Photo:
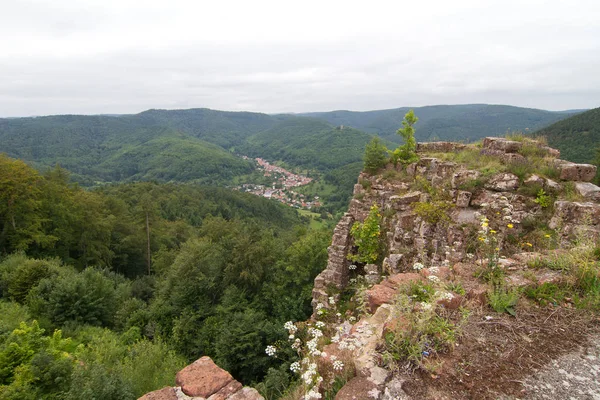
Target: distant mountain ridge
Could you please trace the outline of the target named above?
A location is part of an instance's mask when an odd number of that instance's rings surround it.
[[[550,146],[557,148],[561,151],[561,157],[576,162],[592,162],[596,156],[595,152],[600,148],[600,108],[595,108],[562,120],[535,132],[534,135],[542,135],[546,137]]]
[[[419,119],[416,128],[416,138],[420,141],[446,140],[455,141],[474,141],[487,136],[496,136],[504,134],[508,131],[533,131],[558,121],[578,112],[579,111],[564,111],[556,112],[502,105],[474,104],[464,105],[439,105],[419,107],[404,107],[392,109],[356,112],[343,110],[327,112],[304,113],[299,115],[322,119],[334,125],[344,125],[375,134],[394,142],[399,142],[399,138],[395,133],[400,126],[405,113],[412,108]]]
[[[326,181],[334,187],[329,194],[341,205],[350,194],[356,174],[361,168],[365,145],[378,133],[388,147],[394,148],[401,138],[395,133],[409,107],[395,109],[363,112],[339,111],[320,113],[270,115],[261,113],[220,111],[203,108],[180,110],[163,110],[153,109],[130,115],[66,115],[9,119],[0,119],[0,150],[11,157],[23,159],[41,170],[59,164],[70,171],[74,180],[85,186],[93,186],[105,183],[151,180],[161,182],[191,182],[216,185],[228,185],[252,172],[252,164],[235,155],[242,154],[274,161],[281,160],[291,165],[321,173]],[[416,126],[416,138],[421,141],[436,140],[473,141],[485,136],[504,134],[508,130],[532,130],[570,116],[572,114],[505,106],[473,104],[469,105],[415,107],[415,113],[420,118]]]

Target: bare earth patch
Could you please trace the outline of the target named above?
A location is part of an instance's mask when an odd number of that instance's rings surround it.
[[[432,374],[421,370],[403,383],[403,390],[414,399],[471,399],[475,400],[500,399],[596,399],[600,397],[577,397],[574,391],[567,396],[561,394],[556,387],[546,388],[548,383],[564,387],[563,381],[571,379],[573,387],[578,380],[592,386],[588,393],[600,393],[598,382],[589,374],[584,376],[560,366],[562,356],[595,362],[598,376],[600,360],[592,354],[586,360],[584,351],[595,342],[590,340],[600,333],[600,319],[587,312],[567,308],[529,309],[521,307],[516,318],[495,313],[487,314],[480,312],[471,316],[470,320],[463,330],[463,335],[452,353],[445,356],[443,365]],[[557,373],[562,379],[558,382],[556,377],[550,378]],[[566,368],[573,363],[565,362]],[[581,369],[589,369],[594,367],[585,366]],[[485,317],[491,314],[492,320]]]

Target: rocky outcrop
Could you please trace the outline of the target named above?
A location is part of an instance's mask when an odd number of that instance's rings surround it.
[[[177,387],[167,387],[144,395],[138,400],[264,400],[262,396],[253,388],[245,387],[227,372],[216,365],[211,358],[205,356],[197,360],[193,363],[187,366],[177,373],[176,378]]]
[[[340,289],[346,286],[348,282],[349,267],[348,254],[350,247],[350,230],[355,220],[354,216],[347,212],[339,222],[335,228],[331,246],[328,247],[328,261],[326,269],[319,274],[315,279],[313,290],[313,308],[319,303],[326,304],[329,296],[326,290],[328,285],[332,285]]]
[[[542,208],[534,201],[535,197],[520,195],[520,186],[540,187],[555,193],[560,192],[564,184],[533,174],[522,179],[509,172],[501,172],[483,179],[481,173],[454,162],[445,161],[423,154],[457,152],[466,148],[477,149],[477,147],[447,142],[418,143],[421,160],[406,166],[388,166],[388,170],[397,170],[400,179],[385,179],[381,176],[360,175],[349,210],[337,225],[329,252],[327,268],[316,277],[313,292],[313,307],[320,303],[326,306],[331,293],[327,287],[334,287],[338,292],[347,286],[350,274],[348,255],[354,250],[350,230],[355,221],[364,221],[372,204],[377,204],[385,215],[384,221],[387,231],[387,248],[389,252],[377,272],[372,266],[368,268],[368,279],[371,284],[378,283],[380,274],[392,275],[410,271],[416,261],[439,267],[444,261],[459,262],[465,261],[469,238],[477,231],[481,215],[490,211],[500,227],[514,226],[514,233],[518,233],[522,222],[542,214]],[[528,139],[522,142],[487,136],[483,142],[481,153],[497,157],[504,164],[520,162],[517,156],[522,157],[519,153],[526,146],[537,148],[537,154],[545,154],[549,164],[559,169],[561,181],[575,181],[575,189],[588,203],[557,202],[550,227],[560,228],[565,236],[581,231],[583,218],[599,221],[600,188],[588,182],[596,174],[596,166],[577,164],[555,159],[560,152]],[[439,198],[451,203],[446,212],[445,223],[433,223],[416,214],[414,207],[415,203],[430,203],[432,194],[415,184],[419,179],[427,181],[438,193]],[[377,284],[370,294],[369,306],[372,310],[389,301],[393,294],[383,286]],[[583,226],[592,232],[598,231],[597,221]]]

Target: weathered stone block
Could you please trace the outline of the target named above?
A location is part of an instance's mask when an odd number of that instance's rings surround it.
[[[595,176],[597,171],[597,167],[593,165],[589,164],[563,163],[559,163],[558,167],[560,171],[560,179],[564,180],[573,181],[580,181],[589,182],[593,180]]]
[[[505,153],[517,153],[521,149],[523,144],[521,142],[513,141],[508,140],[504,138],[494,137],[486,137],[483,142],[483,148],[493,150],[499,150]]]

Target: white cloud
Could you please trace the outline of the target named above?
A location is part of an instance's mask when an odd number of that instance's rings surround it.
[[[188,1],[78,0],[30,1],[17,0],[3,6],[0,21],[0,116],[42,115],[60,113],[129,113],[151,108],[209,107],[218,109],[275,112],[387,108],[411,105],[487,102],[553,109],[597,107],[600,96],[600,4],[596,1],[426,1],[405,3],[394,1],[309,1],[298,2],[266,1]]]

